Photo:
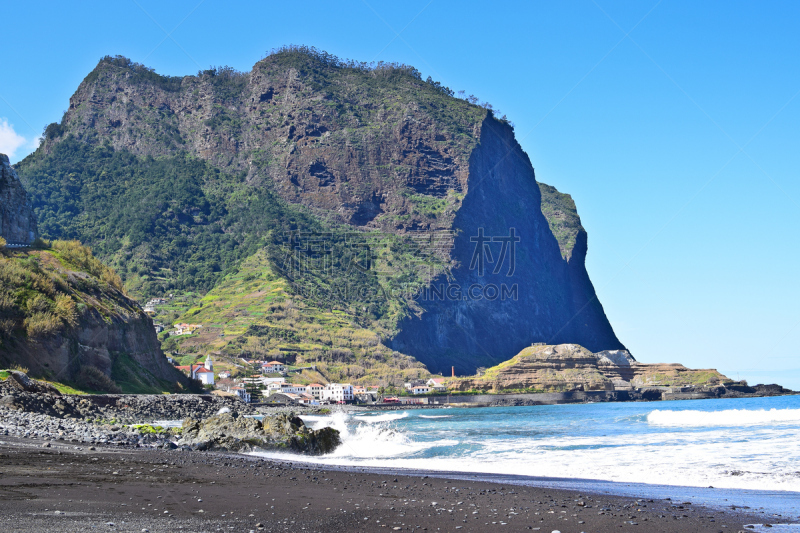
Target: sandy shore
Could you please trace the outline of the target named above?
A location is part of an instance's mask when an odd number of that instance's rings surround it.
[[[5,437],[0,446],[0,528],[4,531],[124,531],[128,532],[303,531],[460,531],[625,532],[737,532],[756,520],[739,512],[714,510],[667,500],[646,500],[551,489],[502,485],[486,482],[368,473],[359,470],[343,471],[318,469],[310,465],[280,463],[241,456],[210,453],[114,447],[95,447],[57,441],[43,448],[44,440]]]

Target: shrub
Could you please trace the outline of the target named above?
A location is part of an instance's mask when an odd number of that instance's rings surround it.
[[[96,367],[91,366],[82,367],[78,377],[78,384],[82,387],[91,390],[112,393],[120,393],[122,389],[109,377]]]
[[[55,313],[70,326],[75,326],[78,321],[78,312],[75,303],[72,298],[66,295],[57,295],[55,301]]]
[[[37,312],[25,318],[24,325],[29,338],[41,338],[53,335],[62,327],[62,323],[59,317],[49,311],[47,312]]]

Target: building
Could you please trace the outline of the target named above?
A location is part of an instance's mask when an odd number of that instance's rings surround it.
[[[221,379],[227,379],[231,377],[231,373],[227,371],[223,371],[218,374],[218,378]]]
[[[251,403],[251,394],[242,387],[234,387],[229,390],[234,393],[246,403]]]
[[[306,386],[306,393],[310,395],[317,400],[320,400],[322,397],[324,386],[316,383],[313,383]]]
[[[411,393],[415,395],[422,394],[427,394],[431,392],[431,388],[426,385],[416,385],[411,388]]]
[[[270,361],[272,362],[265,363],[261,365],[262,373],[284,373],[286,370],[286,366],[282,363],[275,361]]]
[[[319,400],[307,393],[304,393],[299,395],[298,403],[305,405],[319,405]]]
[[[322,400],[331,402],[340,403],[348,402],[354,400],[353,387],[349,384],[342,384],[330,383],[325,386],[322,393]]]
[[[421,380],[415,380],[408,382],[404,383],[404,388],[410,391],[415,387],[425,385],[425,381]]]
[[[270,383],[267,387],[267,392],[269,396],[278,393],[286,395],[294,395],[298,396],[302,394],[306,394],[307,390],[305,386],[288,383]]]
[[[202,327],[202,324],[190,324],[183,323],[175,325],[175,330],[170,334],[174,336],[188,335],[193,334],[198,329]]]
[[[426,385],[434,392],[443,392],[447,390],[447,388],[444,382],[444,378],[432,378],[427,381]]]
[[[191,378],[189,379],[196,379],[205,385],[213,385],[215,381],[214,380],[213,363],[209,354],[203,365],[195,365],[181,366],[175,367]]]

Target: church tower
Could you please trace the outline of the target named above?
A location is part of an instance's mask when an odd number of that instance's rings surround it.
[[[209,371],[213,371],[213,363],[209,354],[206,359],[204,365],[205,369]]]

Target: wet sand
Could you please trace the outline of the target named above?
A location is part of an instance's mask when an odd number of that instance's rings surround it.
[[[670,500],[648,500],[554,489],[505,485],[481,481],[434,478],[421,475],[405,476],[349,470],[328,470],[309,465],[284,463],[237,455],[97,446],[94,450],[84,445],[55,440],[46,448],[41,440],[4,437],[0,447],[0,530],[8,532],[115,531],[137,532],[294,531],[326,532],[347,531],[456,531],[627,532],[743,532],[745,524],[759,521],[738,511],[710,509]]]

